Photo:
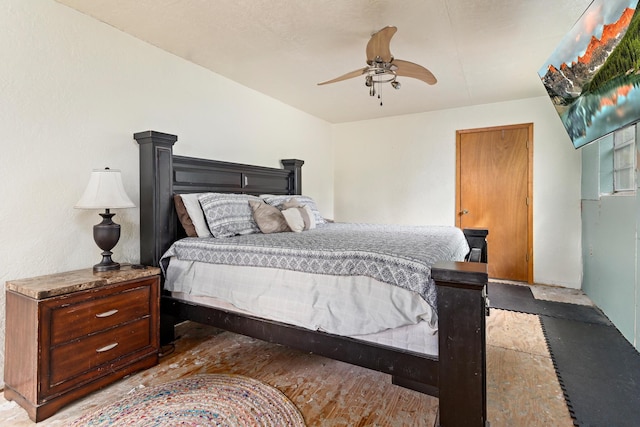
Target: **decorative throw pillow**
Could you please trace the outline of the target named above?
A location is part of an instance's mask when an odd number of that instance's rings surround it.
[[[192,221],[187,211],[181,196],[178,194],[174,194],[174,203],[178,218],[186,233],[188,237],[196,237],[198,236]]]
[[[198,199],[198,197],[206,193],[191,193],[187,194],[181,194],[179,195],[184,205],[190,219],[195,229],[197,237],[211,237],[212,235],[206,222],[202,208]]]
[[[260,201],[249,200],[249,204],[252,210],[254,219],[262,233],[266,234],[291,231],[281,211],[277,208]]]
[[[253,214],[251,208],[248,203],[249,200],[262,201],[259,197],[243,194],[206,193],[198,197],[207,223],[210,231],[215,238],[256,233],[260,231],[256,223],[253,218]]]
[[[279,207],[281,210],[285,210],[290,208],[303,207],[304,205],[299,200],[295,198],[291,198],[280,205]]]
[[[315,224],[321,224],[326,223],[326,221],[319,211],[315,202],[311,197],[300,195],[261,195],[260,197],[267,203],[273,206],[277,207],[282,210],[284,203],[292,199],[296,199],[300,205],[309,207],[313,213],[315,220]]]
[[[290,229],[295,232],[299,232],[315,228],[316,224],[314,215],[311,209],[306,205],[302,207],[293,207],[283,210],[282,213]]]

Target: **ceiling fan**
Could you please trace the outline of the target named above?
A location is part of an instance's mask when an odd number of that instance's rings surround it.
[[[323,85],[337,82],[364,75],[365,77],[365,85],[370,88],[369,92],[371,96],[376,96],[376,84],[386,83],[390,83],[394,89],[400,89],[401,83],[395,79],[399,76],[414,78],[425,82],[430,85],[436,84],[437,80],[433,74],[427,69],[417,64],[407,61],[395,59],[390,51],[390,43],[391,39],[398,29],[394,26],[387,26],[372,35],[366,47],[366,67],[345,74],[333,79],[319,83],[317,85]]]

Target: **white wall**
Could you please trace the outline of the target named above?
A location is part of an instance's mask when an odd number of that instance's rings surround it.
[[[534,243],[534,282],[580,288],[582,275],[581,246],[581,161],[580,152],[573,149],[570,141],[549,100],[544,97],[530,99],[343,124],[334,126],[335,160],[335,220],[357,222],[455,225],[455,172],[456,130],[534,122]]]
[[[121,169],[126,190],[133,201],[138,204],[138,147],[132,133],[151,129],[178,135],[175,153],[278,167],[280,158],[298,158],[306,161],[303,171],[303,191],[316,199],[322,211],[331,217],[333,209],[333,154],[329,124],[255,92],[122,33],[115,29],[50,0],[3,0],[0,4],[0,115],[0,283],[11,280],[89,267],[100,261],[100,251],[93,241],[92,226],[100,220],[97,212],[72,209],[86,187],[91,169],[108,167]],[[114,259],[121,262],[137,262],[139,258],[139,210],[116,210],[115,221],[122,225],[121,240],[114,250]],[[4,292],[0,292],[0,385],[4,356]]]

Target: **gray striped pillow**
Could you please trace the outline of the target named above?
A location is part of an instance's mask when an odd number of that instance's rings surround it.
[[[250,200],[261,202],[261,199],[255,196],[243,194],[207,193],[198,197],[201,206],[210,231],[214,237],[230,237],[236,235],[241,235],[261,232],[253,218],[253,214],[248,202]]]

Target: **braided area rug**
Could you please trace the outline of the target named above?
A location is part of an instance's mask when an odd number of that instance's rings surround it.
[[[86,426],[229,426],[289,426],[294,427],[305,426],[303,418],[293,403],[281,391],[254,379],[238,375],[211,374],[209,375],[198,375],[175,381],[138,390],[122,399],[95,412],[81,417],[71,425],[75,427]]]

